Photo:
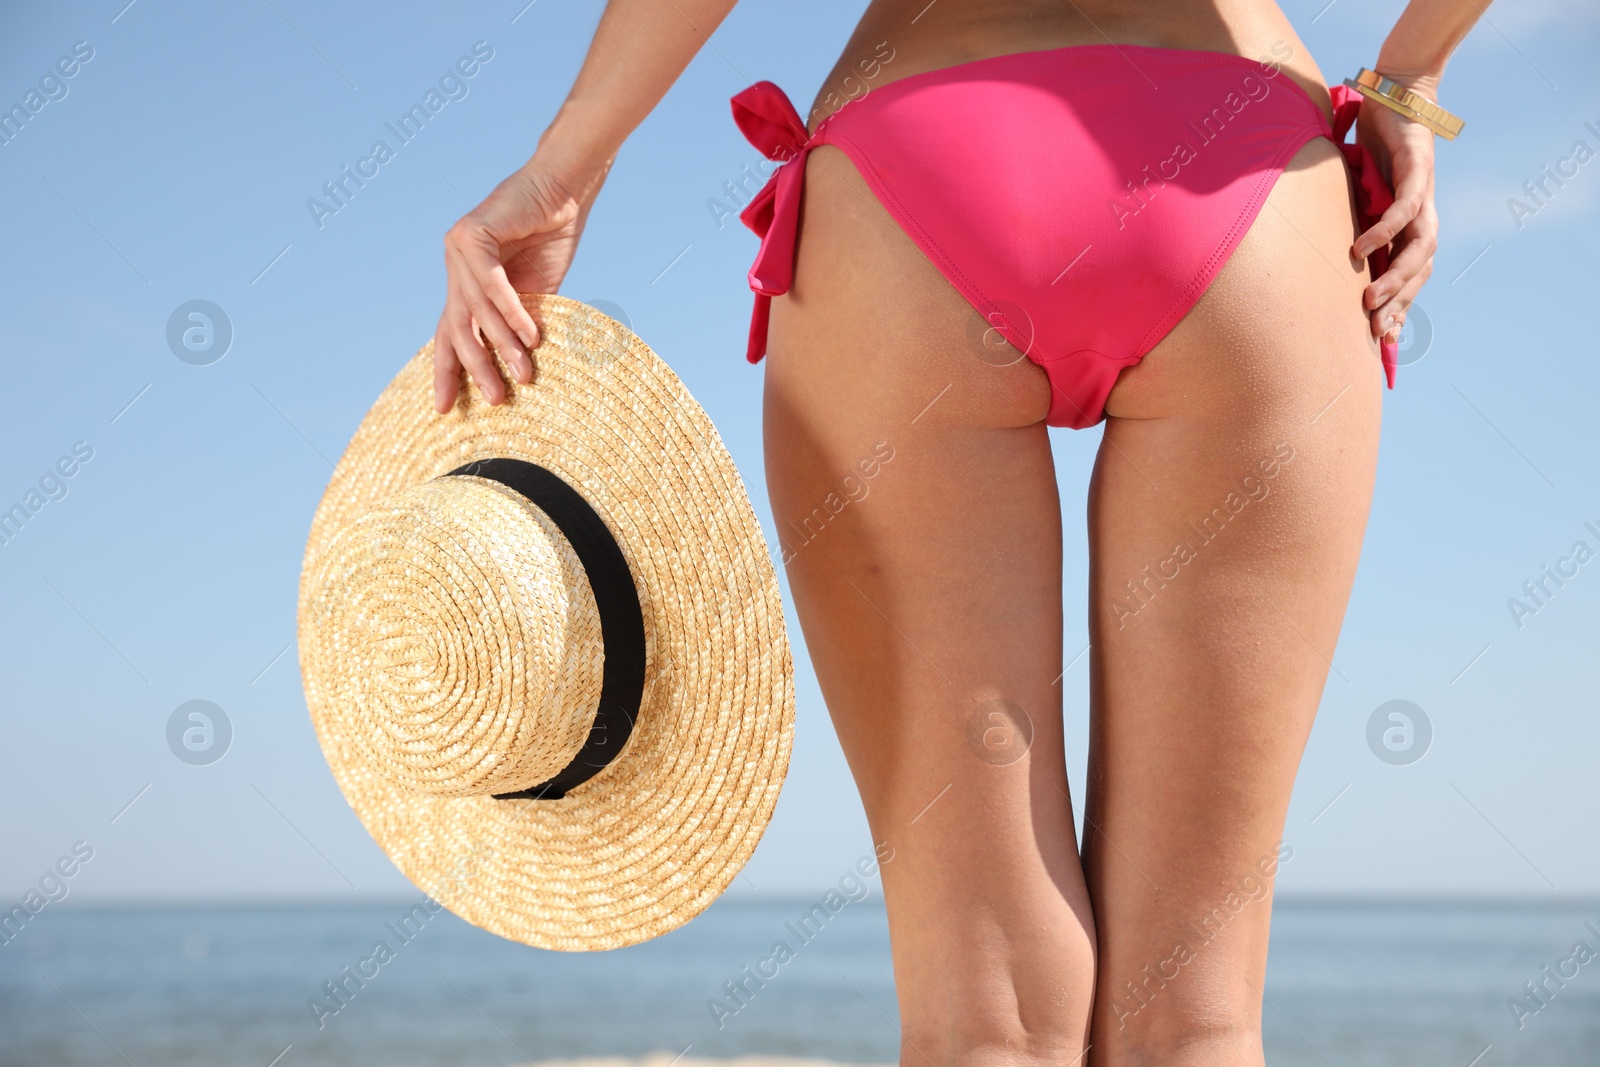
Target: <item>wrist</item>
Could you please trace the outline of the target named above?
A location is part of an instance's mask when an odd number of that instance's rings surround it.
[[[1418,60],[1402,53],[1392,52],[1387,47],[1381,49],[1372,70],[1395,83],[1419,93],[1431,100],[1436,101],[1444,67],[1443,61],[1436,63]]]
[[[608,136],[603,127],[569,100],[561,106],[549,125],[539,137],[535,151],[525,167],[537,169],[553,178],[579,202],[587,205],[597,194],[621,144],[621,139]]]
[[[1346,79],[1345,84],[1355,89],[1366,99],[1424,127],[1447,140],[1454,140],[1464,128],[1464,121],[1437,102],[1437,81],[1427,77],[1413,76],[1407,79],[1410,84],[1403,83],[1376,69],[1363,69],[1352,79]]]

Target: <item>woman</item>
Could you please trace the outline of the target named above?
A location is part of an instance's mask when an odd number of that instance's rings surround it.
[[[876,839],[894,848],[883,870],[906,1064],[1073,1064],[1091,1047],[1093,1064],[1258,1065],[1271,886],[1292,786],[1352,585],[1374,479],[1384,360],[1431,265],[1436,238],[1430,129],[1385,107],[1363,104],[1356,133],[1397,197],[1362,233],[1352,164],[1326,135],[1334,114],[1325,76],[1272,0],[943,0],[873,0],[801,128],[774,86],[740,94],[740,126],[797,175],[744,215],[757,231],[798,226],[796,247],[769,236],[751,280],[762,288],[749,356],[764,351],[768,489],[807,646]],[[493,404],[506,392],[485,340],[517,380],[529,381],[537,329],[513,293],[556,291],[613,156],[732,7],[733,0],[611,0],[574,88],[528,162],[448,233],[449,297],[436,334],[436,403],[449,411],[463,367]],[[1060,510],[1046,425],[1087,425],[1107,422],[1089,493],[1091,738],[1081,861],[1063,764]],[[1433,101],[1446,60],[1479,15],[1474,0],[1412,0],[1372,67]],[[869,503],[831,513],[824,532],[809,517],[866,455],[880,460]],[[1188,152],[1140,136],[1182,116],[1195,135]],[[972,300],[1011,280],[1028,299]],[[1159,290],[1187,278],[1175,304]]]

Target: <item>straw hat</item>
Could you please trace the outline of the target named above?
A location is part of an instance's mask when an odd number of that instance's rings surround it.
[[[793,721],[792,667],[774,568],[740,476],[709,419],[671,370],[629,329],[578,301],[548,294],[521,298],[542,331],[533,384],[511,384],[506,404],[491,408],[470,383],[449,415],[432,411],[431,342],[406,365],[365,417],[333,475],[312,524],[301,577],[298,639],[307,705],[329,766],[357,816],[398,867],[439,905],[500,936],[546,948],[588,951],[632,944],[674,929],[711,904],[747,861],[768,823],[788,765]]]

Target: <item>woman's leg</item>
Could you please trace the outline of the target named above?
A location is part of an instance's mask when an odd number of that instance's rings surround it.
[[[1082,1053],[1093,993],[1093,928],[1067,794],[1061,734],[1060,518],[1044,415],[1050,398],[1044,372],[1030,362],[986,359],[979,317],[886,215],[842,152],[823,146],[808,157],[795,286],[774,303],[765,373],[766,468],[775,519],[806,644],[880,850],[889,918],[906,1067],[1046,1063],[1066,1067]]]
[[[1296,769],[1324,686],[1356,567],[1371,496],[1379,432],[1382,373],[1359,301],[1365,270],[1346,255],[1355,234],[1344,167],[1332,143],[1318,138],[1296,156],[1233,257],[1196,307],[1146,360],[1119,380],[1093,479],[1089,513],[1091,551],[1092,723],[1084,853],[1097,924],[1100,966],[1090,1060],[1097,1067],[1145,1064],[1248,1067],[1261,1064],[1260,1022],[1273,877]]]

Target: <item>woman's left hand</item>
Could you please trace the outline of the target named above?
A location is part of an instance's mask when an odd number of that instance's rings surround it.
[[[1364,101],[1356,122],[1356,140],[1367,147],[1394,190],[1395,202],[1371,228],[1357,237],[1352,253],[1362,261],[1376,249],[1392,243],[1394,247],[1388,270],[1364,289],[1363,299],[1373,337],[1397,340],[1408,309],[1433,271],[1433,259],[1438,243],[1438,218],[1434,202],[1434,134],[1429,128],[1379,104]],[[1437,79],[1422,77],[1403,79],[1395,80],[1431,99],[1436,99]]]

